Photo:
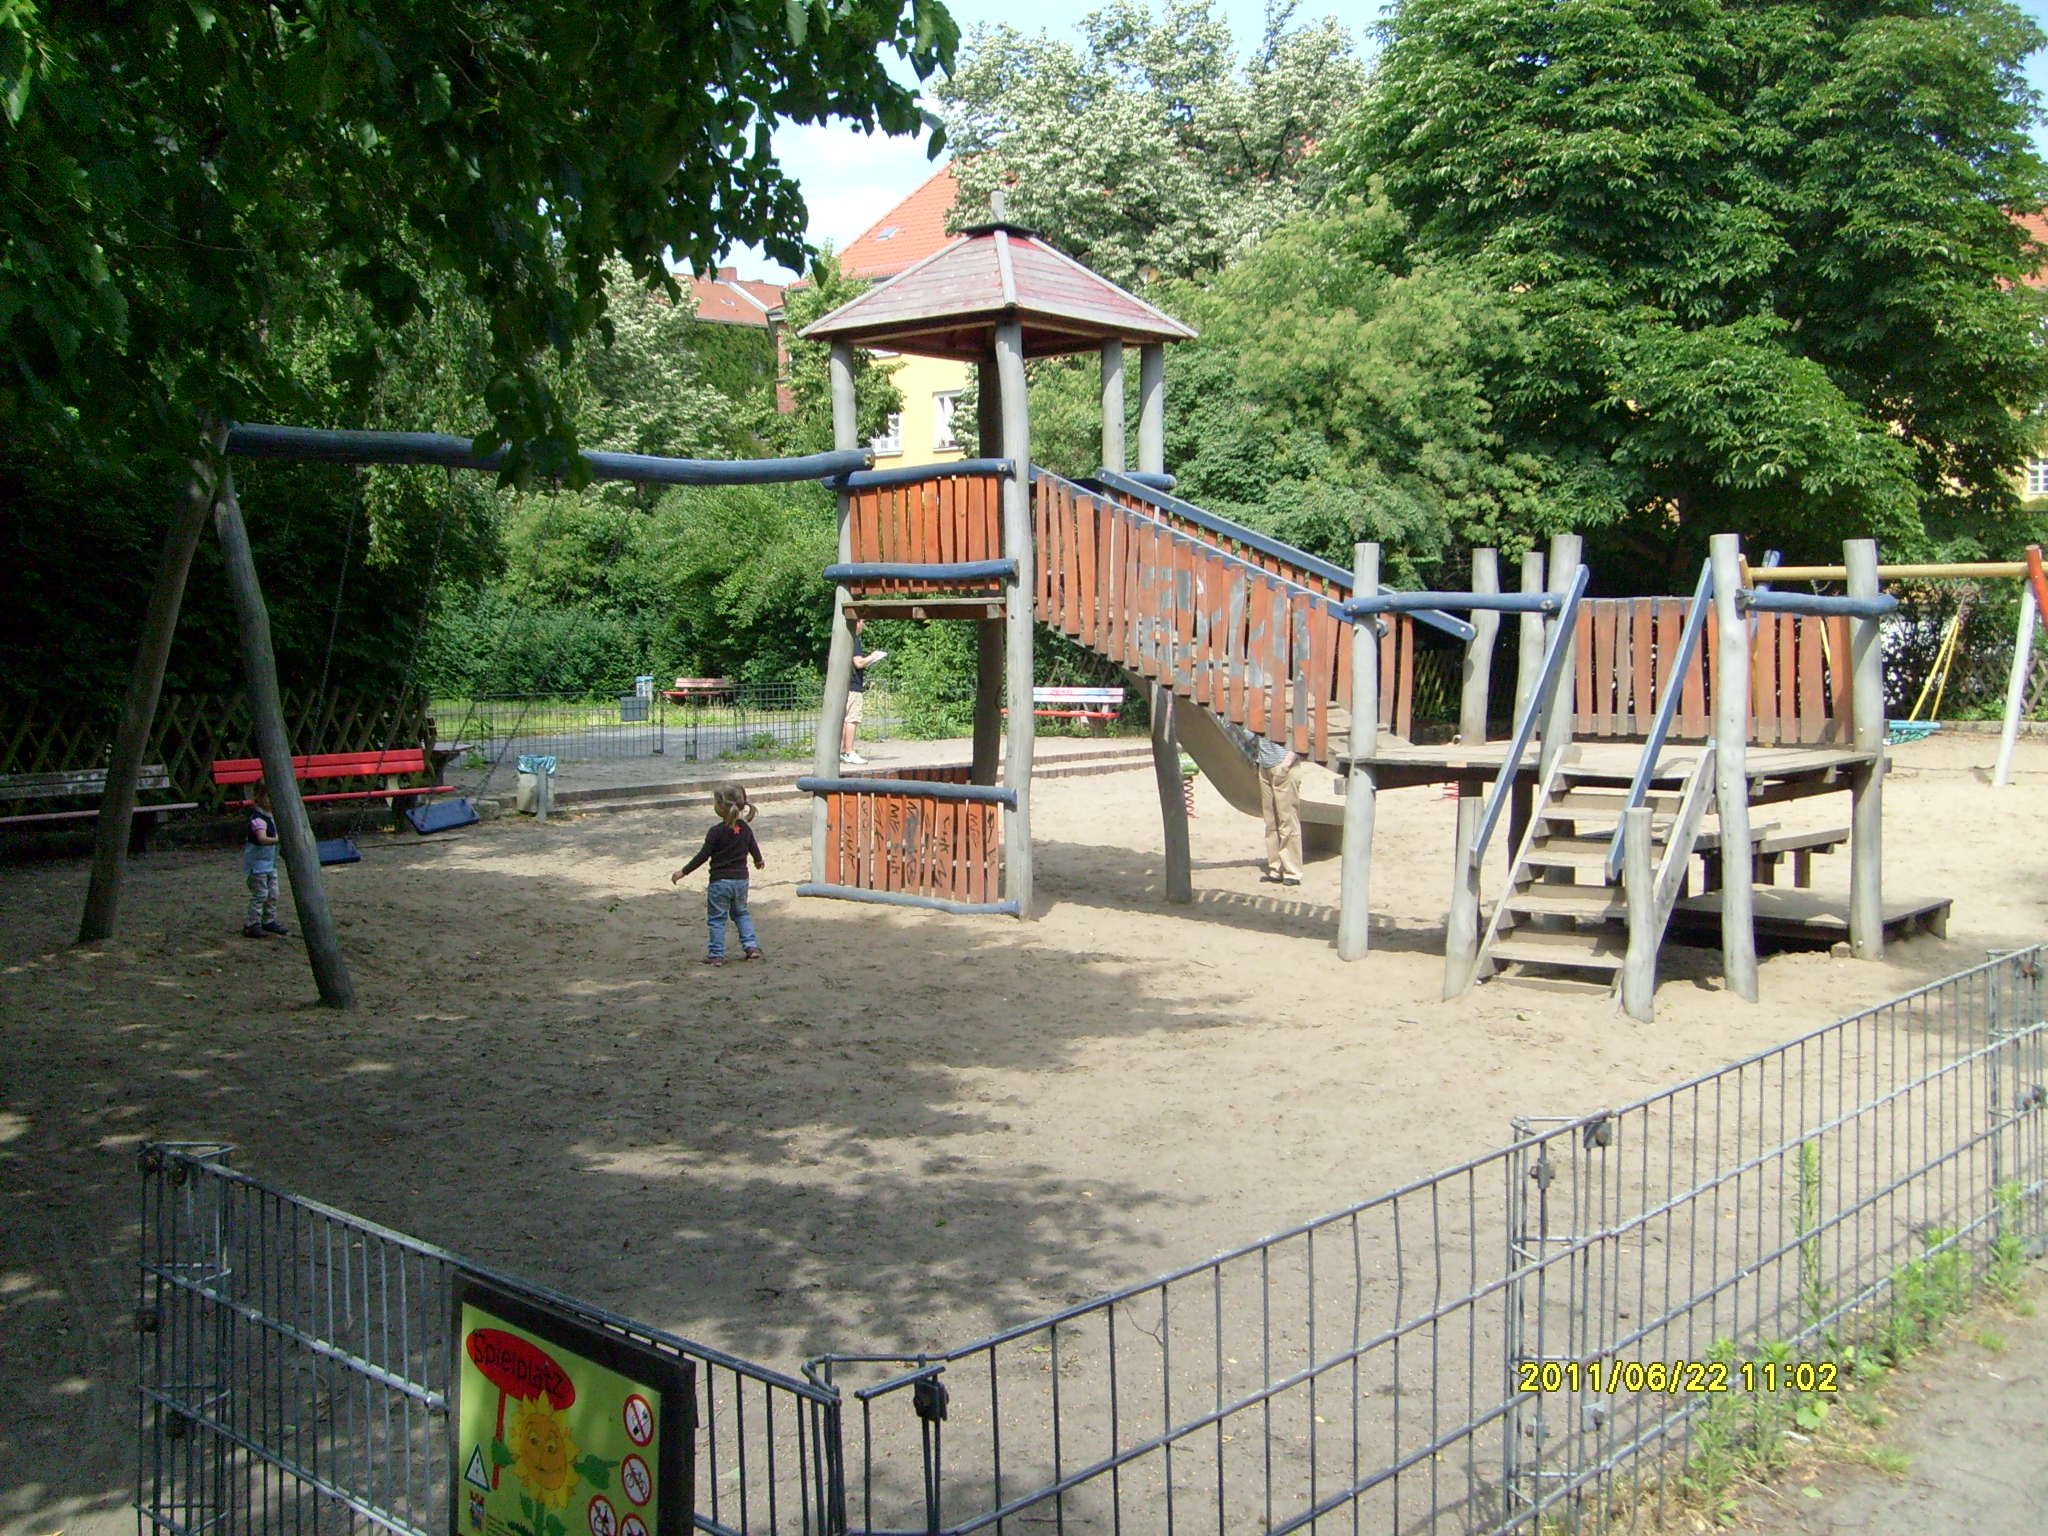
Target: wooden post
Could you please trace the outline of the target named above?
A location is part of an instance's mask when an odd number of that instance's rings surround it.
[[[971,783],[995,786],[1000,770],[1003,726],[1002,714],[1005,620],[999,618],[976,621],[976,688],[973,717]],[[992,351],[977,364],[978,386],[977,418],[979,450],[984,457],[997,457],[1003,440],[1002,395],[1000,379]]]
[[[92,943],[111,937],[116,929],[131,822],[138,799],[138,786],[192,558],[213,510],[218,461],[227,433],[222,426],[212,433],[210,458],[193,461],[182,505],[165,535],[112,750],[95,836],[95,850],[77,942]]]
[[[1029,794],[1034,751],[1035,719],[1032,708],[1035,566],[1030,509],[1030,433],[1021,322],[1013,318],[1000,321],[995,332],[995,362],[1001,390],[1002,456],[1012,459],[1017,471],[1002,484],[1003,554],[1016,562],[1016,573],[1006,586],[1005,637],[1009,709],[1004,785],[1016,792],[1016,805],[1005,817],[1006,896],[1018,903],[1019,918],[1031,918],[1033,879]]]
[[[1544,644],[1544,619],[1540,613],[1524,612],[1518,619],[1516,685],[1513,709],[1513,719],[1518,723],[1526,712],[1541,666]],[[1533,789],[1519,775],[1510,792],[1507,847],[1518,850],[1527,829],[1533,804]],[[1542,553],[1533,549],[1522,555],[1520,589],[1525,596],[1539,594],[1545,590],[1545,561]]]
[[[1484,807],[1481,799],[1461,792],[1457,808],[1452,895],[1446,921],[1444,998],[1459,996],[1470,984],[1477,957],[1479,911],[1481,902],[1481,872],[1470,857]],[[1485,745],[1487,733],[1488,697],[1493,653],[1499,625],[1498,612],[1477,609],[1470,615],[1475,634],[1465,648],[1460,705],[1460,739],[1467,750]],[[1472,592],[1490,594],[1499,592],[1498,551],[1483,547],[1473,551]]]
[[[1723,975],[1731,991],[1748,1002],[1759,999],[1754,924],[1754,860],[1750,826],[1746,750],[1750,724],[1750,636],[1747,621],[1739,606],[1741,559],[1739,538],[1721,533],[1710,540],[1713,612],[1718,633],[1712,716],[1716,755],[1716,798],[1720,831]]]
[[[1163,473],[1164,464],[1165,381],[1163,343],[1145,343],[1140,350],[1139,468],[1144,472]]]
[[[1562,639],[1562,659],[1554,693],[1543,716],[1538,774],[1547,772],[1572,739],[1575,715],[1576,635],[1567,632]],[[1581,538],[1574,534],[1559,534],[1552,538],[1548,562],[1549,590],[1561,598],[1569,593],[1581,561]],[[1568,617],[1561,610],[1551,623],[1575,625],[1575,616]]]
[[[1149,687],[1152,757],[1163,828],[1165,893],[1169,903],[1192,903],[1192,865],[1186,801],[1179,766],[1180,750],[1174,726],[1175,698],[1169,687],[1155,681]],[[1149,343],[1141,348],[1141,418],[1139,440],[1139,470],[1149,474],[1164,474],[1164,374],[1162,345]],[[1123,342],[1114,340],[1103,345],[1103,448],[1105,468],[1121,469],[1123,448]]]
[[[1121,474],[1126,468],[1125,346],[1120,338],[1103,341],[1101,348],[1102,428],[1102,467]]]
[[[2039,606],[2030,583],[2022,583],[2021,607],[2005,704],[2000,744],[1992,780],[1994,787],[2002,787],[2010,783],[2012,763],[2031,665],[2031,656]]]
[[[844,612],[850,595],[845,585],[835,586],[828,655],[817,736],[814,743],[813,776],[831,779],[842,775],[838,759],[851,679],[854,638]],[[846,450],[858,447],[853,348],[847,342],[834,341],[830,350],[829,366],[835,449]],[[825,884],[830,810],[828,796],[812,796],[811,881],[816,884]],[[838,495],[837,560],[845,564],[852,559],[850,518],[851,490],[841,490]]]
[[[1349,755],[1341,846],[1340,899],[1338,953],[1343,960],[1361,959],[1369,950],[1371,853],[1376,805],[1376,785],[1370,760],[1377,747],[1379,641],[1374,620],[1369,616],[1354,620],[1350,640],[1352,648]],[[1354,546],[1353,596],[1378,593],[1380,545],[1362,542]]]
[[[1882,885],[1882,786],[1885,770],[1884,738],[1886,726],[1884,702],[1881,619],[1871,617],[1852,620],[1852,711],[1855,749],[1872,757],[1852,770],[1850,942],[1856,957],[1876,961],[1884,956]],[[1874,598],[1879,595],[1876,541],[1866,539],[1845,541],[1846,592],[1850,597]]]
[[[1656,899],[1653,854],[1653,811],[1647,806],[1636,806],[1624,812],[1623,841],[1623,876],[1627,910],[1627,949],[1620,980],[1620,999],[1624,1010],[1631,1017],[1648,1023],[1653,1017],[1659,935],[1655,925]]]
[[[241,650],[258,750],[279,831],[281,849],[292,886],[294,904],[321,1002],[335,1008],[353,1007],[354,995],[324,886],[317,847],[293,769],[291,749],[285,727],[270,626],[230,467],[222,466],[213,505],[215,528],[222,550],[229,589],[237,615]]]

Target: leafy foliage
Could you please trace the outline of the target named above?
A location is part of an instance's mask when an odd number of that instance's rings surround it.
[[[2019,282],[2042,258],[2009,215],[2042,207],[2048,173],[2025,136],[2036,115],[2019,66],[2044,36],[2009,0],[1890,0],[1819,8],[1767,0],[1403,0],[1386,28],[1386,52],[1363,110],[1330,149],[1355,193],[1379,187],[1410,226],[1413,257],[1500,296],[1518,324],[1515,347],[1485,361],[1480,374],[1503,440],[1556,464],[1575,463],[1584,505],[1613,507],[1643,578],[1693,560],[1708,526],[1767,535],[1796,559],[1849,534],[1881,534],[1898,547],[2007,519],[2016,505],[2007,478],[2033,439],[2027,414],[2048,392],[2040,297]]]
[[[936,86],[936,98],[953,140],[961,191],[954,217],[965,224],[985,215],[993,188],[1007,187],[1008,212],[1102,274],[1126,284],[1147,273],[1184,277],[1218,270],[1267,230],[1318,199],[1324,176],[1308,153],[1362,91],[1365,75],[1347,33],[1331,20],[1295,27],[1292,2],[1271,5],[1260,45],[1240,64],[1229,28],[1206,0],[1169,2],[1156,22],[1143,4],[1115,0],[1081,21],[1082,47],[997,24],[972,30],[956,67]]]
[[[328,312],[327,273],[367,304],[375,321],[349,367],[365,379],[383,368],[393,337],[430,312],[444,286],[474,302],[487,320],[486,446],[509,441],[524,464],[573,471],[574,421],[541,362],[610,327],[603,264],[616,255],[642,284],[668,288],[667,253],[703,265],[735,241],[761,242],[777,260],[800,261],[803,200],[769,150],[773,123],[841,118],[903,134],[924,122],[912,89],[887,72],[891,53],[922,77],[949,59],[957,32],[939,0],[692,0],[682,6],[639,0],[598,8],[541,0],[510,6],[478,0],[360,0],[282,9],[248,0],[144,0],[119,12],[9,0],[0,10],[0,315],[7,335],[0,408],[11,423],[105,451],[123,432],[182,448],[200,442],[199,418],[249,419],[251,403],[277,399],[292,382],[270,345],[274,327],[303,303]]]

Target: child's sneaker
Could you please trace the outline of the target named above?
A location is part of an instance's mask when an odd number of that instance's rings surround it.
[[[856,766],[866,766],[869,760],[857,753],[846,753],[841,755],[840,759],[841,765]]]
[[[763,950],[758,947],[753,947],[745,950],[742,958],[747,961],[761,960],[765,958]]]
[[[276,920],[272,920],[259,925],[262,933],[279,936],[290,936],[290,929]]]
[[[726,963],[723,956],[716,956],[708,955],[703,958],[702,963],[713,967],[722,966]]]
[[[264,931],[260,926],[254,924],[244,925],[241,934],[246,938],[260,939],[265,936]]]

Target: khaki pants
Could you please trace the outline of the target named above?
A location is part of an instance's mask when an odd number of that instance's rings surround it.
[[[1285,769],[1260,767],[1258,771],[1261,808],[1266,833],[1266,873],[1272,878],[1299,881],[1302,871],[1302,842],[1298,810],[1301,763],[1298,759]]]

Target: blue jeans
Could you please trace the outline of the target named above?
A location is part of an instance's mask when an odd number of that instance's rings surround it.
[[[708,956],[722,959],[726,945],[726,927],[728,915],[736,922],[742,949],[750,951],[760,947],[748,905],[748,880],[712,880],[707,887]]]

